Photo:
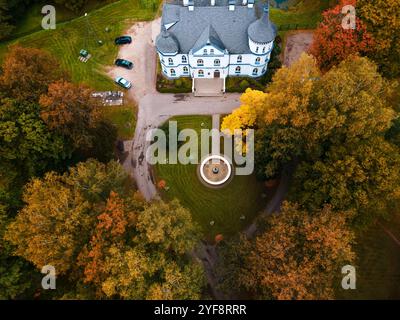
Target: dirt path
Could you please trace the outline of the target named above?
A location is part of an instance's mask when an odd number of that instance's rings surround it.
[[[313,31],[306,30],[308,31],[294,31],[287,34],[286,40],[286,44],[284,54],[284,66],[290,66],[294,62],[298,60],[302,53],[307,51],[311,44],[313,39]]]

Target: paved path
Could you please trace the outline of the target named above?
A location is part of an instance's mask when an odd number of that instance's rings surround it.
[[[300,30],[296,31],[292,31],[287,34],[286,41],[286,45],[284,53],[284,66],[290,66],[294,62],[298,60],[302,53],[307,51],[311,44],[313,39],[313,31],[307,30]]]

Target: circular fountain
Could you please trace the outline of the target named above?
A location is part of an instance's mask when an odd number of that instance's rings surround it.
[[[223,186],[231,178],[232,174],[232,166],[227,159],[220,155],[210,155],[203,159],[199,167],[199,174],[201,179],[207,186],[218,187]]]

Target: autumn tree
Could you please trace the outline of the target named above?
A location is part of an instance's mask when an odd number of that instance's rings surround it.
[[[59,81],[49,85],[48,92],[40,97],[41,113],[42,118],[49,128],[64,136],[71,140],[75,148],[86,148],[91,146],[93,141],[90,131],[95,127],[99,120],[99,110],[95,100],[91,96],[91,90],[83,85],[77,85],[63,81]]]
[[[315,299],[334,299],[334,289],[341,278],[340,268],[354,261],[354,255],[351,246],[354,240],[354,236],[347,226],[347,218],[353,214],[349,212],[333,212],[330,206],[325,206],[320,210],[313,212],[309,212],[300,209],[298,205],[285,202],[279,214],[269,216],[263,224],[264,231],[252,241],[242,238],[240,242],[231,248],[227,247],[236,257],[234,263],[230,262],[229,266],[234,267],[232,271],[237,277],[237,283],[236,288],[241,288],[251,294],[258,299],[308,300]],[[229,270],[224,270],[230,280]]]
[[[3,92],[7,94],[7,97],[16,99],[20,101],[38,102],[40,95],[45,93],[49,84],[57,80],[68,77],[60,68],[58,61],[45,51],[34,48],[26,48],[16,45],[11,47],[4,59],[2,67],[3,72],[0,77],[0,86]]]
[[[310,56],[304,55],[289,68],[284,67],[275,74],[273,81],[265,93],[248,90],[241,99],[248,99],[249,103],[239,108],[244,110],[243,114],[256,114],[256,121],[251,118],[251,124],[256,130],[256,165],[259,175],[268,178],[279,175],[283,168],[297,164],[299,170],[296,176],[296,183],[291,190],[297,201],[311,209],[330,203],[338,210],[357,209],[358,219],[369,221],[372,216],[378,216],[384,212],[385,203],[398,197],[397,189],[399,185],[397,148],[383,139],[396,117],[394,101],[395,84],[384,79],[377,71],[377,66],[366,58],[350,57],[323,75],[319,73],[315,60]],[[237,117],[237,111],[228,118],[235,118],[230,123],[239,126],[249,126],[248,117]],[[317,172],[324,165],[324,175]],[[361,169],[350,174],[349,170],[357,168]],[[341,188],[332,187],[335,181]],[[379,201],[379,208],[373,209]],[[347,161],[353,162],[352,168]],[[355,150],[360,152],[356,157]],[[253,111],[247,112],[253,106]],[[224,120],[223,125],[228,122]]]
[[[85,282],[94,285],[97,289],[97,297],[132,299],[199,299],[204,283],[203,273],[201,266],[186,256],[187,252],[191,251],[199,239],[198,229],[193,223],[189,212],[176,201],[167,204],[163,202],[156,202],[146,206],[142,211],[130,203],[129,199],[121,199],[116,193],[111,193],[104,211],[98,217],[98,222],[92,239],[79,256],[79,264],[84,267]]]
[[[400,19],[399,0],[377,0],[373,1],[365,0],[357,0],[357,8],[362,20],[367,24],[368,29],[372,34],[376,42],[372,52],[370,54],[374,61],[380,66],[380,70],[384,76],[389,77],[396,78],[400,76]]]
[[[47,173],[43,179],[34,179],[27,185],[22,198],[26,204],[18,214],[15,220],[9,226],[4,238],[15,246],[15,254],[22,257],[31,262],[39,269],[46,265],[50,264],[54,266],[59,274],[64,274],[74,266],[76,259],[84,244],[88,242],[93,228],[102,205],[112,190],[117,185],[116,191],[124,191],[130,180],[127,175],[117,163],[102,164],[91,159],[85,163],[81,163],[64,175],[59,175],[53,172]]]
[[[313,42],[308,52],[316,57],[319,68],[323,71],[327,71],[333,66],[337,65],[351,55],[365,55],[372,51],[374,46],[374,42],[372,36],[367,30],[366,26],[361,19],[356,16],[355,21],[355,29],[350,28],[348,29],[343,28],[342,23],[346,15],[342,13],[342,8],[347,5],[351,5],[355,8],[356,0],[342,0],[334,8],[326,10],[323,14],[323,20],[315,31],[313,37]]]

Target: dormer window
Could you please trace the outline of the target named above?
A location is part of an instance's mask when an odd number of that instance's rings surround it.
[[[182,56],[182,63],[186,64],[187,63],[187,59],[186,56]]]
[[[204,62],[203,59],[198,59],[197,61],[197,65],[200,66],[204,66]]]
[[[220,60],[219,59],[215,59],[214,62],[214,66],[220,66]]]
[[[208,53],[207,49],[204,49],[203,52],[204,55],[207,55]]]
[[[242,57],[240,54],[237,58],[237,63],[242,63]]]
[[[210,54],[213,55],[214,53],[214,49],[210,49]]]

